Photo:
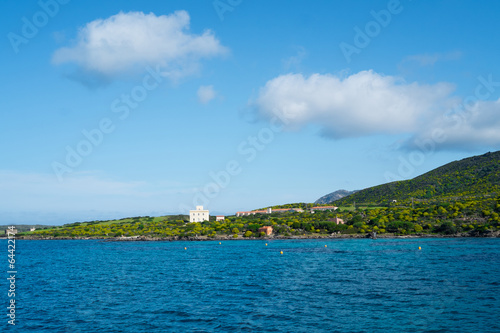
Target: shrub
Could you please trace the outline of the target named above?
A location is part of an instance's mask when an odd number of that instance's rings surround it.
[[[387,230],[390,232],[397,232],[400,230],[410,230],[414,229],[414,225],[412,222],[404,221],[393,221],[395,222],[390,222],[387,226]]]
[[[451,222],[443,222],[437,229],[438,232],[446,234],[453,234],[457,232],[456,226]]]
[[[363,228],[364,224],[363,222],[357,222],[352,225],[352,226],[356,228]]]
[[[246,231],[244,235],[244,237],[250,237],[254,234],[250,231]]]
[[[350,228],[346,229],[344,233],[347,234],[355,234],[359,231],[358,230],[357,228]],[[352,227],[351,225],[350,227]]]

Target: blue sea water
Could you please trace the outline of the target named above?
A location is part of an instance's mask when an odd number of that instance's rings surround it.
[[[264,241],[150,242],[106,242],[91,240],[57,241],[16,241],[16,327],[7,324],[8,286],[3,278],[0,292],[5,314],[0,331],[37,332],[500,332],[500,239],[459,238],[455,239],[410,239],[288,240]],[[5,254],[4,274],[7,278],[7,241],[2,241]]]

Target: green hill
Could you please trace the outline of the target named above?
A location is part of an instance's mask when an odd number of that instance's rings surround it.
[[[357,203],[370,203],[387,204],[394,200],[401,201],[407,201],[413,198],[419,200],[446,200],[464,198],[483,197],[485,196],[496,195],[500,193],[500,151],[499,151],[452,162],[419,176],[410,180],[393,182],[365,189],[339,200],[334,201],[336,205],[341,206]]]

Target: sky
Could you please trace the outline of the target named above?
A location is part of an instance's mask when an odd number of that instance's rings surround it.
[[[499,2],[397,0],[381,1],[208,0],[176,1],[105,1],[48,0],[16,2],[11,0],[0,3],[1,108],[0,137],[0,224],[55,224],[149,215],[184,214],[201,204],[214,215],[295,202],[313,202],[323,195],[340,189],[357,190],[396,180],[410,179],[449,162],[500,149],[500,45]]]

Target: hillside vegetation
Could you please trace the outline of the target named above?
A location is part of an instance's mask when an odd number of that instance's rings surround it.
[[[223,221],[215,221],[215,217],[210,217],[210,221],[199,223],[189,223],[188,216],[182,215],[155,217],[138,217],[109,221],[78,222],[48,229],[20,233],[18,237],[41,238],[80,238],[84,237],[101,238],[142,237],[148,239],[216,239],[239,238],[267,238],[268,236],[257,230],[263,226],[273,226],[274,231],[272,237],[320,237],[339,234],[365,234],[373,232],[380,234],[405,235],[418,234],[435,234],[475,236],[487,235],[500,236],[500,152],[495,152],[450,163],[411,180],[391,183],[369,188],[350,195],[334,202],[340,209],[315,210],[314,214],[309,208],[316,204],[302,203],[275,206],[271,208],[303,208],[304,212],[293,212],[289,211],[243,216],[229,216]],[[346,224],[337,224],[335,218],[341,218]]]
[[[500,233],[500,197],[465,200],[430,204],[417,201],[413,206],[393,205],[386,207],[357,207],[353,209],[340,208],[336,210],[319,211],[289,212],[266,214],[259,214],[239,217],[229,216],[223,221],[215,221],[213,216],[210,221],[199,223],[189,223],[186,215],[155,217],[139,217],[110,221],[98,221],[68,224],[61,227],[22,233],[18,237],[43,238],[75,238],[90,237],[103,239],[121,237],[143,237],[159,239],[191,239],[260,238],[268,238],[257,230],[263,226],[273,226],[274,231],[273,236],[283,236],[314,237],[331,235],[332,233],[347,234],[365,234],[370,233],[403,235],[418,234],[450,234],[463,233],[470,236]],[[345,224],[337,224],[332,220],[336,217],[343,219]]]
[[[410,180],[393,182],[365,189],[339,200],[334,201],[334,204],[339,206],[360,203],[387,204],[395,200],[403,202],[407,202],[413,198],[419,201],[448,201],[463,198],[476,198],[500,195],[500,151],[498,151],[449,163]]]

